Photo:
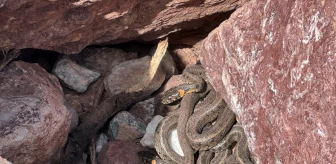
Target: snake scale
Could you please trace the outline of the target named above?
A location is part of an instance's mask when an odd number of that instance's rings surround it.
[[[154,145],[160,157],[152,159],[152,164],[168,164],[172,163],[185,164],[196,164],[217,163],[229,163],[252,164],[249,158],[249,153],[246,140],[243,129],[237,123],[235,126],[235,114],[229,108],[219,95],[208,82],[206,77],[204,68],[200,65],[194,65],[185,69],[182,74],[185,80],[183,84],[172,88],[164,93],[162,100],[162,104],[169,104],[181,99],[180,108],[169,113],[159,124],[156,130]],[[178,155],[170,146],[168,142],[169,132],[177,128],[179,141],[184,154],[184,156]],[[194,155],[196,151],[200,152],[196,161]],[[235,149],[232,151],[232,146]]]

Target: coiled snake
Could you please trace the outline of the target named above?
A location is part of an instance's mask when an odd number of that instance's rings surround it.
[[[178,100],[181,99],[180,108],[169,113],[159,124],[156,130],[155,137],[155,147],[161,159],[156,158],[151,162],[156,164],[171,163],[177,163],[194,164],[194,153],[198,150],[200,151],[197,163],[228,163],[226,161],[238,161],[239,164],[249,163],[248,151],[245,137],[242,128],[235,128],[240,125],[235,125],[233,129],[230,131],[235,122],[235,115],[228,107],[221,97],[212,87],[207,81],[204,68],[200,65],[194,65],[185,69],[182,74],[185,80],[184,84],[175,87],[165,92],[161,102],[164,104],[169,104]],[[179,155],[169,146],[168,142],[169,132],[174,129],[177,129],[179,141],[184,154],[183,157]],[[229,146],[236,142],[238,142],[234,153],[232,153]],[[201,100],[203,101],[198,104],[197,103]],[[238,146],[242,144],[244,146]]]

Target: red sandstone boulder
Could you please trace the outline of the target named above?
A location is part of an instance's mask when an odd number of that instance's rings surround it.
[[[178,32],[199,29],[200,32],[211,29],[221,21],[226,19],[228,15],[226,12],[235,9],[249,0],[213,0],[209,1],[199,0],[185,0],[181,1],[171,0],[166,1],[158,0],[134,0],[130,1],[118,0],[111,1],[91,0],[78,0],[74,1],[64,0],[52,0],[48,1],[40,0],[19,0],[7,0],[5,1],[0,1],[0,12],[1,16],[0,25],[0,45],[4,48],[35,48],[53,50],[67,54],[80,52],[85,46],[92,44],[102,44],[119,43],[136,39],[148,41],[164,37],[169,34],[176,33],[175,40],[180,41],[182,35],[186,35],[182,39],[187,40],[189,34],[177,33]],[[172,41],[175,37],[171,37]]]
[[[68,135],[70,123],[70,115],[64,104],[62,89],[56,77],[50,74],[36,64],[23,63],[25,62],[15,62],[4,68],[0,75],[0,156],[15,164],[34,164],[45,163],[59,151],[65,143]]]
[[[249,147],[255,159],[256,163],[261,164],[271,163],[284,164],[302,163],[311,164],[321,164],[334,163],[336,159],[336,76],[335,72],[336,58],[336,14],[335,10],[336,1],[314,1],[296,0],[288,1],[254,0],[234,12],[228,21],[224,22],[205,39],[202,49],[201,60],[207,71],[212,84],[238,116],[239,120],[243,126],[248,138]]]

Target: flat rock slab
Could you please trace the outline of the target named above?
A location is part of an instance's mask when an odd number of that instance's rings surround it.
[[[12,63],[3,70],[0,74],[0,155],[13,163],[37,164],[41,163],[45,163],[60,150],[67,140],[70,124],[70,115],[64,104],[62,89],[57,78],[36,64],[31,64],[19,61]]]
[[[126,91],[126,90],[139,83],[144,75],[145,71],[147,71],[151,59],[150,55],[142,58],[126,61],[118,65],[111,69],[111,71],[106,77],[104,80],[105,89],[113,95],[117,95],[118,94]],[[159,88],[163,82],[165,78],[166,74],[165,73],[159,66],[158,70],[153,79],[146,89],[143,93],[145,95],[149,95]]]
[[[228,21],[224,22],[205,39],[202,46],[201,61],[205,67],[212,84],[238,116],[243,126],[248,138],[249,147],[257,164],[272,163],[282,164],[296,163],[319,164],[334,163],[336,159],[336,80],[335,66],[336,62],[336,13],[334,9],[336,5],[336,1],[307,1],[303,0],[279,1],[254,0],[234,12]]]
[[[139,0],[126,1],[122,0],[107,1],[95,0],[78,0],[74,1],[64,0],[53,0],[49,1],[39,0],[32,1],[32,0],[8,0],[0,2],[1,17],[0,26],[0,45],[4,48],[15,48],[19,49],[28,48],[33,48],[53,50],[68,54],[78,53],[88,45],[119,43],[137,39],[142,40],[149,41],[167,36],[169,34],[185,30],[194,30],[203,26],[208,27],[209,23],[214,22],[225,19],[222,13],[235,9],[249,0],[213,0],[209,1],[199,0],[186,0],[180,1],[170,0],[166,1],[158,0],[151,0],[147,1]],[[211,17],[212,21],[208,21]]]

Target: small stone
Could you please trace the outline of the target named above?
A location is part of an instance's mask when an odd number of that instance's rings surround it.
[[[55,75],[68,87],[80,93],[82,93],[87,90],[88,86],[94,81],[97,80],[100,75],[100,73],[83,67],[73,62],[69,59],[65,57],[58,61],[55,66],[52,72]]]
[[[158,115],[154,116],[153,118],[148,124],[146,128],[146,132],[142,139],[141,138],[140,142],[142,146],[147,147],[154,148],[154,137],[155,131],[159,123],[163,118],[162,116]]]
[[[99,153],[103,147],[108,141],[108,137],[103,133],[102,132],[99,136],[99,137],[96,142],[96,152]]]
[[[36,64],[31,64],[20,61],[16,61],[5,67],[0,73],[0,155],[13,163],[24,163],[26,164],[45,163],[53,157],[64,145],[68,136],[70,124],[70,115],[64,104],[63,94],[62,89],[58,80],[54,75],[50,74]]]
[[[101,164],[112,164],[110,163],[119,164],[138,164],[142,163],[137,154],[137,152],[142,151],[149,151],[149,149],[142,146],[141,145],[138,140],[127,140],[125,141],[111,141],[104,145],[104,146],[101,151],[98,155],[98,163]]]
[[[154,115],[154,113],[156,105],[156,99],[154,97],[147,100],[143,101],[137,103],[128,110],[130,113],[134,115],[143,120],[146,124],[150,122]]]
[[[112,139],[113,140],[131,140],[136,139],[141,137],[145,134],[146,124],[144,121],[136,117],[130,113],[126,111],[121,111],[110,121],[108,130],[108,134]]]

